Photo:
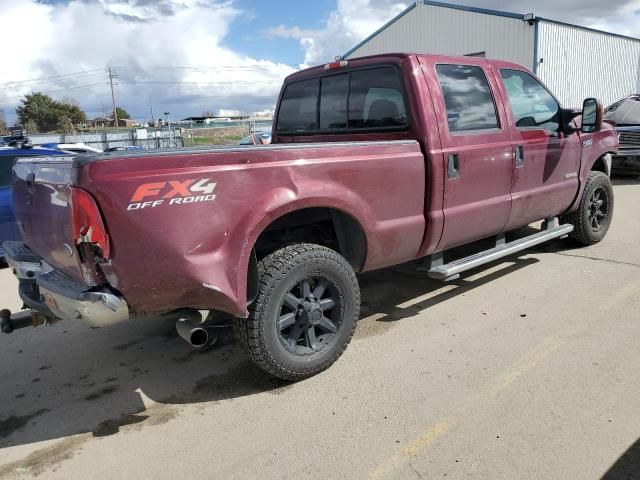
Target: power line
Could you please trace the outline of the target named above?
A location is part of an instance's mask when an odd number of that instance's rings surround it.
[[[7,88],[25,86],[25,84],[38,83],[47,83],[55,81],[64,80],[70,77],[81,78],[79,77],[91,76],[99,74],[103,71],[101,70],[95,70],[76,72],[72,73],[55,75],[33,79],[19,80],[2,83],[0,83],[0,87]]]
[[[111,66],[115,70],[131,70],[135,71],[158,70],[256,70],[272,70],[278,67],[287,67],[298,70],[299,66],[295,65],[281,64],[266,65],[258,64],[250,64],[248,65],[214,65],[192,66],[159,66],[139,67],[127,66],[129,67],[117,66]]]
[[[168,84],[191,85],[200,85],[205,86],[225,84],[267,84],[274,83],[281,84],[282,80],[273,79],[275,80],[263,81],[211,81],[207,82],[189,81],[121,81],[120,84],[129,84],[133,85],[142,84]]]
[[[95,83],[86,85],[83,85],[57,90],[38,92],[36,93],[49,94],[58,93],[82,89],[89,88],[101,85],[104,85],[104,81],[99,83]],[[0,98],[0,103],[16,100],[22,99],[25,95],[19,95],[19,96]]]

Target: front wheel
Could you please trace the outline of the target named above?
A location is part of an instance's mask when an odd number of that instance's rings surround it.
[[[273,376],[287,380],[301,380],[325,370],[339,358],[349,344],[355,330],[360,308],[360,291],[354,271],[347,261],[335,251],[313,244],[298,244],[273,252],[258,263],[260,282],[256,300],[249,306],[249,318],[236,320],[237,336],[253,362]]]
[[[575,227],[570,237],[575,240],[584,245],[592,245],[601,241],[607,233],[612,220],[614,204],[614,194],[611,182],[607,175],[601,172],[594,171],[589,174],[580,203],[579,208],[566,216],[566,220]]]

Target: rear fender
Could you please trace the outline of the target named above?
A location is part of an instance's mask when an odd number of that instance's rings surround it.
[[[364,233],[367,246],[375,241],[372,237],[371,233],[374,228],[373,222],[374,216],[366,202],[354,192],[346,189],[338,185],[325,182],[320,185],[316,182],[298,182],[297,191],[287,188],[281,188],[270,191],[257,198],[253,207],[248,214],[237,222],[235,228],[230,232],[226,258],[231,259],[239,259],[233,284],[233,299],[236,309],[236,315],[240,312],[247,316],[247,283],[249,267],[254,246],[262,233],[271,223],[287,214],[295,211],[313,207],[328,208],[339,210],[350,216],[359,223]]]

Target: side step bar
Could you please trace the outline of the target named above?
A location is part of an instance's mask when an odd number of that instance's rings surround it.
[[[560,225],[557,219],[546,220],[546,229],[536,234],[507,243],[504,242],[504,234],[499,235],[496,240],[496,247],[447,264],[443,264],[443,258],[442,254],[437,254],[431,257],[431,268],[427,271],[430,278],[445,281],[449,281],[458,279],[461,273],[529,248],[560,237],[566,236],[574,230],[574,226],[569,224]]]

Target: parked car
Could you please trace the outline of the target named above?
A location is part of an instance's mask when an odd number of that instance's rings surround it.
[[[2,242],[20,240],[20,234],[14,214],[11,187],[11,173],[14,163],[17,158],[29,158],[47,156],[59,156],[65,154],[59,150],[40,147],[32,147],[26,144],[24,146],[20,143],[19,145],[11,147],[7,146],[0,146],[0,266],[6,266],[4,259],[4,251],[2,247]]]
[[[293,74],[286,79],[278,103],[272,145],[255,147],[235,146],[65,157],[56,162],[19,159],[14,169],[16,215],[24,228],[23,243],[5,243],[8,259],[16,268],[24,303],[48,316],[103,325],[166,313],[178,314],[177,333],[194,346],[208,342],[200,310],[221,311],[234,316],[238,339],[250,358],[269,374],[297,381],[327,369],[349,345],[359,317],[360,295],[356,274],[419,259],[427,261],[429,277],[446,281],[459,277],[465,271],[563,235],[587,246],[601,241],[608,231],[614,208],[613,190],[607,172],[610,155],[618,150],[617,134],[602,119],[602,108],[594,98],[585,100],[582,112],[562,108],[545,86],[524,67],[511,63],[468,57],[404,54],[388,54],[332,63]],[[496,246],[460,260],[451,259],[452,248],[493,237]],[[543,229],[516,240],[506,233],[544,219]]]
[[[627,97],[611,105],[605,112],[605,120],[613,123],[619,135],[620,146],[619,153],[613,159],[612,169],[615,173],[636,175],[640,175],[640,94],[635,94]]]
[[[106,148],[105,152],[127,151],[140,151],[145,149],[141,146],[118,146],[114,147]]]
[[[251,134],[240,141],[239,145],[267,145],[271,143],[272,137],[271,133],[262,132],[264,133],[255,133]]]
[[[69,152],[82,154],[83,153],[101,153],[104,151],[102,150],[83,143],[49,143],[41,145],[46,148],[55,149],[55,148]]]

